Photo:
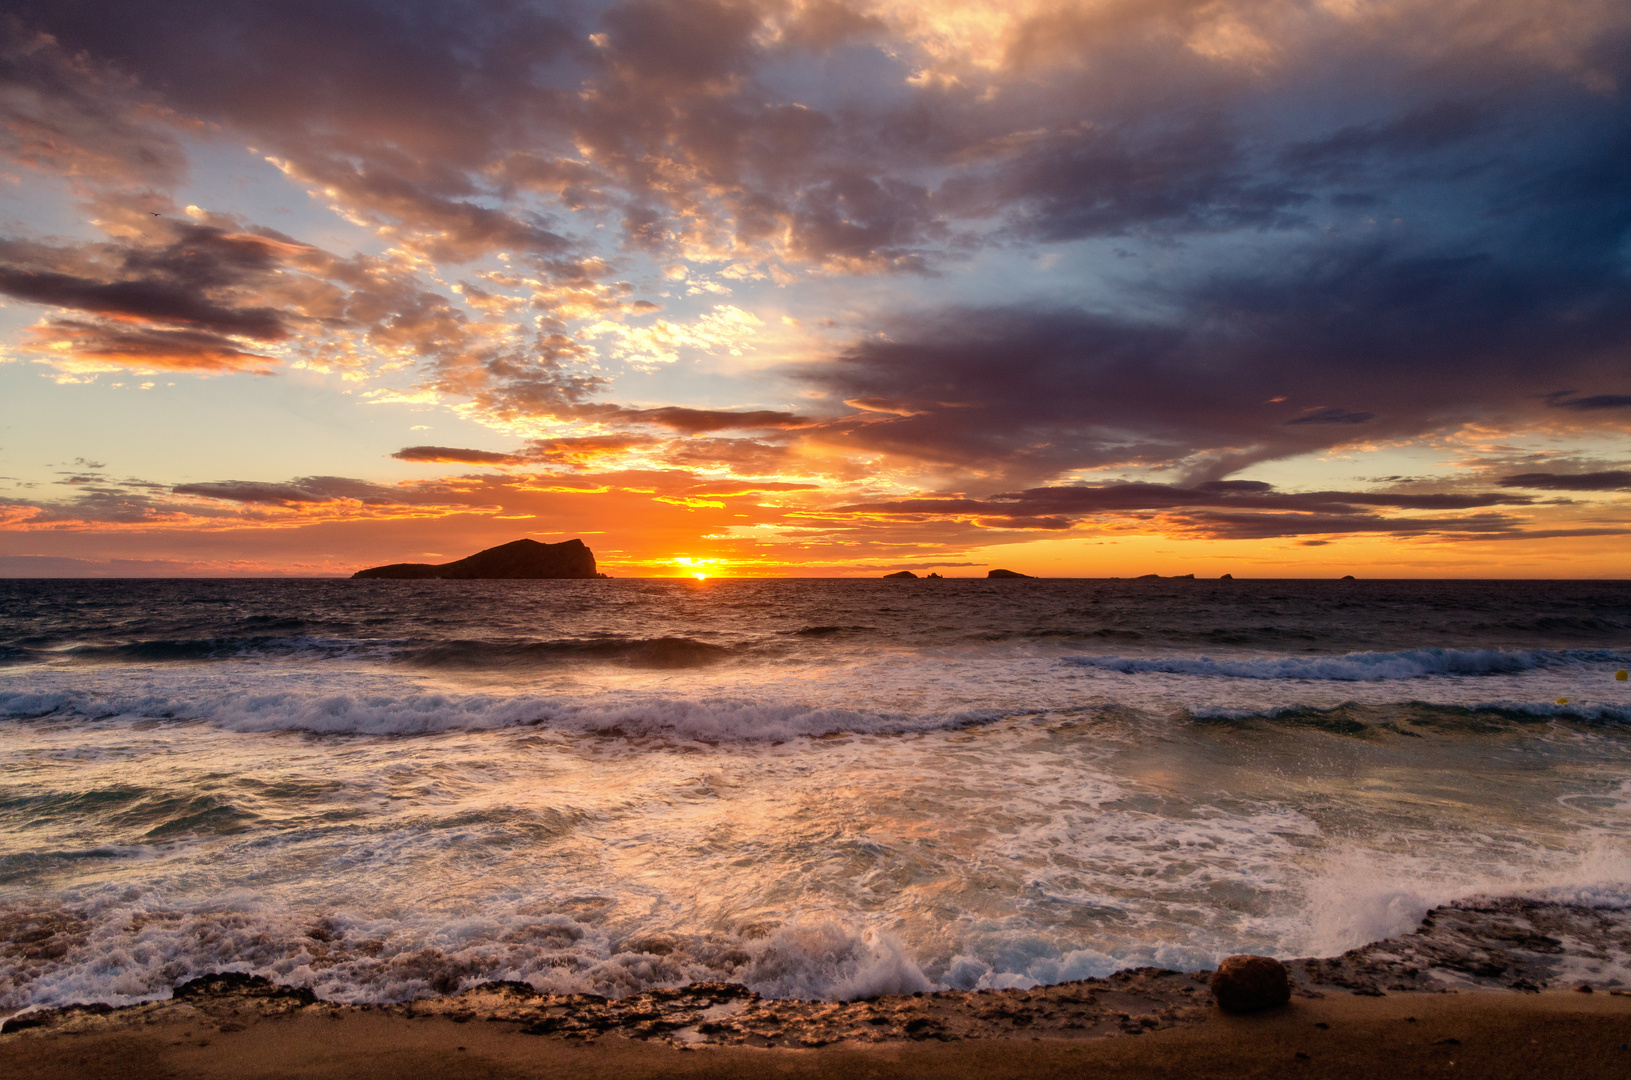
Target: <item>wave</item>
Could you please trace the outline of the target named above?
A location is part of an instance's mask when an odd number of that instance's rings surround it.
[[[808,625],[796,630],[783,632],[792,636],[813,637],[823,637],[846,633],[859,633],[873,631],[875,627],[865,626],[818,625]]]
[[[29,663],[37,659],[34,651],[26,648],[4,644],[0,644],[0,666]]]
[[[881,928],[819,917],[735,923],[703,933],[609,924],[592,905],[577,901],[518,904],[495,899],[478,918],[405,911],[392,918],[346,909],[287,910],[242,894],[195,906],[168,905],[155,888],[105,887],[75,903],[46,907],[0,907],[0,932],[23,947],[0,957],[0,1010],[32,1010],[75,1002],[123,1005],[169,997],[178,984],[206,974],[237,971],[312,990],[320,999],[351,1004],[400,1002],[456,994],[488,981],[520,982],[541,993],[589,993],[611,998],[701,982],[737,982],[770,999],[846,1001],[913,992],[1021,988],[1101,977],[1137,966],[1192,971],[1211,969],[1226,952],[1169,941],[1071,950],[1045,946],[1023,933],[989,938],[951,956],[916,955],[906,943]],[[1312,885],[1309,942],[1282,941],[1267,951],[1290,958],[1302,943],[1356,965],[1373,946],[1407,935],[1434,946],[1427,959],[1446,974],[1466,973],[1463,958],[1541,947],[1550,986],[1617,985],[1631,970],[1624,942],[1631,919],[1626,889],[1611,882],[1512,887],[1448,900],[1366,858]],[[1504,911],[1569,926],[1570,942],[1516,934]],[[1355,870],[1373,871],[1362,883],[1348,879]],[[1443,908],[1437,920],[1422,922],[1434,907]]]
[[[1357,652],[1334,656],[1285,656],[1214,658],[1205,656],[1140,658],[1115,656],[1074,656],[1062,658],[1065,664],[1130,674],[1157,673],[1267,680],[1309,680],[1363,682],[1413,679],[1437,676],[1503,675],[1576,664],[1624,664],[1630,654],[1608,650],[1513,650],[1425,648],[1395,652]]]
[[[500,903],[480,918],[440,919],[429,913],[392,920],[346,911],[288,912],[241,897],[224,906],[175,907],[164,904],[153,889],[107,890],[78,905],[42,909],[0,907],[0,929],[31,945],[31,963],[16,964],[0,953],[0,1010],[96,1001],[119,1005],[169,997],[173,987],[187,978],[219,971],[253,972],[284,984],[309,986],[323,999],[351,1003],[384,1003],[452,994],[490,980],[523,981],[542,992],[598,994],[614,998],[655,988],[707,981],[732,981],[774,998],[843,1000],[938,989],[898,939],[872,928],[819,920],[747,925],[708,934],[608,928],[590,911],[522,911]]]
[[[920,714],[829,708],[798,701],[720,696],[694,698],[654,694],[585,699],[531,695],[415,693],[393,694],[294,692],[257,693],[242,691],[184,697],[161,694],[102,694],[72,689],[51,691],[0,691],[0,720],[161,720],[209,722],[240,732],[301,731],[319,734],[418,735],[461,730],[490,730],[526,726],[617,737],[693,740],[707,742],[783,742],[798,738],[848,734],[897,734],[954,729],[992,722],[1005,714],[992,710],[957,710]]]
[[[1331,707],[1292,705],[1257,710],[1220,707],[1191,708],[1184,715],[1192,722],[1218,724],[1243,724],[1266,722],[1289,726],[1313,728],[1338,735],[1361,735],[1384,729],[1407,735],[1420,734],[1414,729],[1450,731],[1471,734],[1507,730],[1513,726],[1540,724],[1561,720],[1591,724],[1631,723],[1631,704],[1490,702],[1485,704],[1451,705],[1413,701],[1378,705],[1347,702]]]
[[[657,638],[601,638],[516,641],[456,640],[399,650],[392,658],[397,663],[436,669],[496,669],[541,666],[572,660],[617,661],[631,666],[660,669],[696,667],[716,663],[730,657],[736,649],[683,637],[666,636]]]
[[[430,642],[409,640],[323,638],[307,636],[230,636],[203,638],[151,639],[112,643],[82,643],[42,650],[0,644],[0,666],[42,662],[65,662],[79,665],[196,663],[218,661],[271,660],[382,659],[419,668],[459,670],[513,669],[546,666],[572,661],[611,662],[652,669],[699,667],[728,659],[739,647],[715,644],[686,637],[625,638],[612,636],[545,640],[498,640],[456,639]]]

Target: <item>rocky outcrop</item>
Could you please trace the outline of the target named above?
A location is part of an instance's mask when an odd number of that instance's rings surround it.
[[[1221,1009],[1232,1014],[1248,1014],[1283,1005],[1290,999],[1291,989],[1287,969],[1278,959],[1255,955],[1236,955],[1225,958],[1210,979],[1210,987]]]
[[[459,580],[497,579],[583,579],[602,578],[607,575],[597,573],[593,552],[579,539],[552,544],[523,539],[481,551],[467,558],[444,564],[404,563],[375,567],[359,571],[352,575],[353,579],[436,579]]]
[[[885,580],[892,579],[909,579],[916,580],[918,575],[908,570],[904,570],[884,575],[883,576]]]
[[[988,572],[988,579],[1024,579],[1029,578],[1032,576],[1004,569],[994,569]]]

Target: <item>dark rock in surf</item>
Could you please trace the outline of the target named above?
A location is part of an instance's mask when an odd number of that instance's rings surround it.
[[[1232,574],[1226,573],[1221,576],[1220,580],[1234,580]]]
[[[909,579],[916,580],[918,575],[908,570],[904,570],[883,575],[884,580],[893,579]]]
[[[1346,580],[1344,581],[1352,580],[1356,580],[1353,575],[1345,575],[1339,580]]]
[[[1270,957],[1250,955],[1238,955],[1225,958],[1211,978],[1210,985],[1220,1007],[1226,1012],[1234,1014],[1248,1014],[1284,1005],[1290,998],[1290,984],[1286,967],[1279,961]]]
[[[1029,578],[1032,576],[1004,569],[993,569],[988,572],[988,579],[1024,579]]]
[[[352,575],[353,579],[466,580],[493,579],[590,579],[607,577],[596,572],[596,563],[591,550],[579,539],[552,544],[523,539],[481,551],[464,559],[445,564],[404,563],[375,567],[359,571]]]

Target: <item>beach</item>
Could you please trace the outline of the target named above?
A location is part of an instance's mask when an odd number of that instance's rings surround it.
[[[525,1023],[467,1016],[419,1015],[403,1007],[261,1004],[231,999],[135,1009],[71,1020],[61,1028],[36,1029],[0,1036],[0,1070],[12,1076],[50,1076],[64,1080],[178,1078],[312,1077],[348,1080],[429,1075],[448,1078],[541,1077],[591,1079],[605,1077],[787,1078],[942,1077],[1032,1078],[1110,1074],[1133,1077],[1480,1077],[1624,1077],[1630,1052],[1631,997],[1606,993],[1494,991],[1302,998],[1269,1013],[1236,1017],[1211,1009],[1138,1035],[1072,1036],[1060,1031],[965,1040],[899,1039],[864,1044],[842,1041],[817,1048],[689,1046],[610,1035],[586,1039],[527,1033]],[[985,1007],[1000,1007],[1011,992],[994,992]]]
[[[1015,1077],[1078,1076],[1104,1070],[1135,1077],[1604,1076],[1624,1077],[1631,1055],[1631,991],[1591,986],[1539,989],[1627,944],[1624,921],[1589,907],[1491,899],[1433,910],[1413,933],[1333,957],[1295,960],[1285,965],[1293,996],[1283,1005],[1240,1016],[1221,1011],[1210,987],[1212,973],[1147,968],[1029,989],[921,992],[836,1003],[766,998],[741,985],[708,982],[618,997],[540,993],[526,982],[485,983],[456,994],[391,1005],[354,1005],[323,1001],[311,992],[240,972],[203,976],[179,985],[169,998],[129,1006],[77,1005],[25,1012],[0,1026],[0,1061],[12,1075],[94,1078],[307,1076],[352,1079],[429,1075],[452,1077]]]
[[[1631,981],[1631,770],[1626,766],[1631,588],[1618,583],[1055,581],[955,581],[13,582],[1,586],[0,726],[0,1039],[24,1076],[37,1054],[102,1060],[202,1076],[296,1055],[298,1070],[425,1069],[444,1051],[496,1076],[528,1068],[805,1069],[1074,1067],[1079,1053],[1153,1069],[1195,1054],[1252,1063],[1442,1057],[1457,1024],[1513,1062],[1525,1030],[1550,1054],[1582,1054],[1615,1024]],[[1285,960],[1297,995],[1284,1013],[1239,1021],[1219,1015],[1203,973],[1241,952]]]

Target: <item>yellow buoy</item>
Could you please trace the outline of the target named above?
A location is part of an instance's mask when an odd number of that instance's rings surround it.
[[[1569,703],[1570,699],[1564,697],[1560,697],[1554,702],[1558,705],[1565,705]]]
[[[1617,681],[1627,681],[1628,677],[1628,673],[1626,669],[1621,669],[1616,672],[1615,677]]]

